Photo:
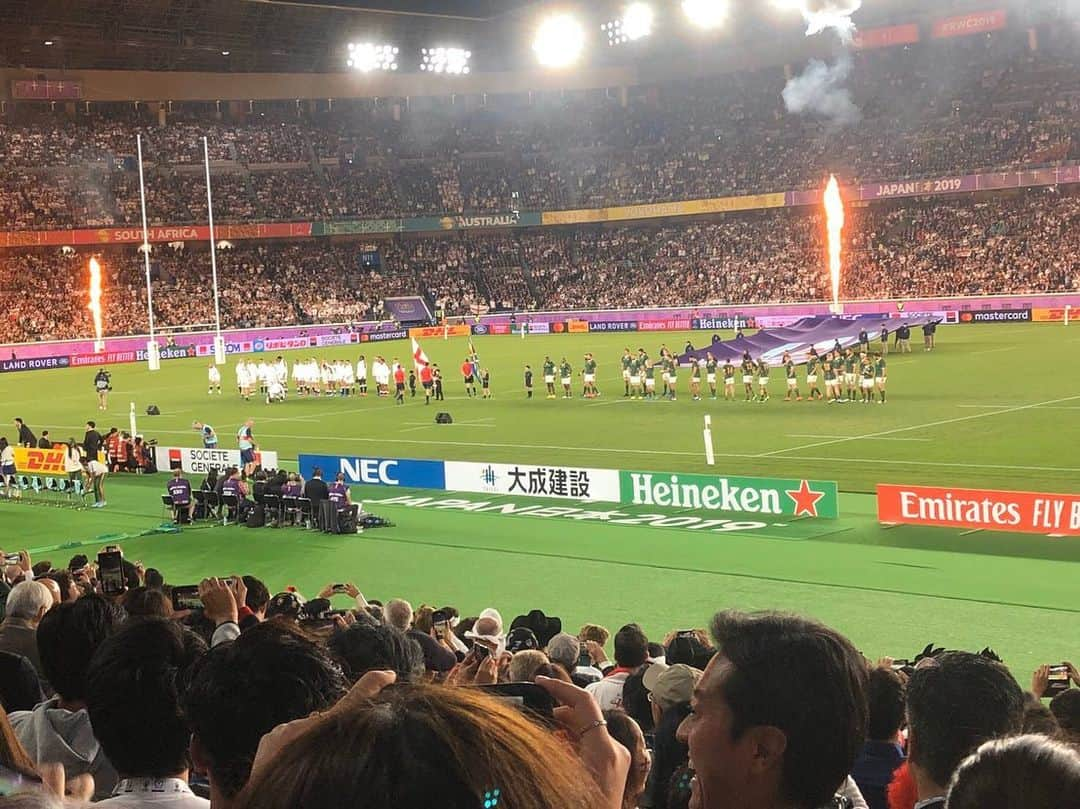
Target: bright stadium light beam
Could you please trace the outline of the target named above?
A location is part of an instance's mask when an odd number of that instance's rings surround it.
[[[562,13],[547,18],[538,27],[532,47],[540,64],[546,67],[559,68],[570,66],[579,59],[584,49],[586,36],[581,23],[569,14]]]
[[[838,184],[834,175],[830,175],[824,194],[824,202],[826,213],[826,223],[828,238],[829,270],[830,274],[834,313],[839,313],[839,294],[841,275],[841,238],[845,220],[844,207]]]
[[[102,307],[102,276],[100,264],[95,257],[91,257],[89,264],[89,303],[87,308],[91,311],[94,325],[95,337],[95,351],[99,352],[104,350]]]
[[[398,70],[397,56],[399,52],[398,47],[388,44],[367,43],[349,43],[347,65],[351,68],[360,72],[385,71],[390,72]]]
[[[689,21],[697,27],[707,30],[719,28],[727,19],[729,10],[729,0],[683,0],[682,5],[683,11]]]

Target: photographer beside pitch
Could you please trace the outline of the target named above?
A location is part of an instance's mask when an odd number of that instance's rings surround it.
[[[96,372],[93,384],[97,395],[98,403],[98,409],[106,412],[108,403],[108,394],[112,390],[111,383],[111,376],[106,369],[102,368]]]

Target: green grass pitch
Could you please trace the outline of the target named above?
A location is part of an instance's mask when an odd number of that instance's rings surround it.
[[[774,370],[771,402],[690,401],[684,368],[677,402],[624,401],[618,359],[624,346],[643,346],[654,357],[662,341],[676,351],[706,333],[474,337],[482,365],[491,369],[493,400],[467,400],[457,370],[467,350],[466,338],[422,340],[426,353],[444,368],[450,426],[432,424],[436,408],[419,398],[401,406],[374,397],[298,399],[271,406],[237,399],[231,362],[222,372],[226,395],[207,397],[205,360],[168,360],[156,374],[134,365],[113,367],[114,390],[107,415],[96,411],[89,370],[61,370],[0,376],[7,419],[20,415],[37,431],[47,427],[54,438],[80,437],[85,419],[126,430],[128,403],[160,405],[161,417],[139,416],[139,431],[166,444],[197,445],[192,419],[215,425],[226,448],[241,420],[253,416],[258,440],[291,467],[299,452],[575,465],[645,470],[705,472],[701,416],[712,414],[718,474],[837,480],[842,490],[840,521],[797,521],[748,532],[714,533],[489,514],[372,502],[406,494],[389,488],[355,492],[397,526],[347,538],[303,532],[200,527],[175,535],[141,535],[161,522],[159,497],[165,478],[110,477],[106,510],[76,511],[0,502],[0,548],[28,547],[60,564],[79,546],[94,553],[107,535],[122,536],[126,555],[160,567],[174,584],[212,573],[253,572],[276,590],[293,583],[309,595],[331,579],[353,579],[369,596],[453,603],[471,614],[493,603],[509,616],[536,606],[561,616],[570,629],[589,619],[614,626],[636,618],[652,633],[701,624],[720,607],[792,609],[819,617],[848,632],[868,655],[908,656],[931,640],[960,648],[994,646],[1019,673],[1076,654],[1080,545],[1075,540],[876,525],[872,490],[878,482],[1080,492],[1080,385],[1075,372],[1080,335],[1063,326],[1033,325],[960,325],[939,329],[937,350],[890,356],[888,405],[785,403],[783,375]],[[577,376],[586,350],[597,355],[602,399],[582,400],[577,378],[574,401],[544,399],[540,368],[545,354],[569,358]],[[314,350],[320,358],[375,356],[409,358],[407,341]],[[538,377],[533,401],[523,396],[522,371],[528,361]]]

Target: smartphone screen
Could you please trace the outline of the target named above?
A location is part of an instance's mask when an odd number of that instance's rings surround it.
[[[331,589],[332,593],[338,594],[342,594],[347,592],[347,588],[345,584],[334,584]]]
[[[18,553],[12,554],[4,554],[4,563],[7,565],[18,565],[22,559]]]
[[[507,683],[503,684],[476,686],[486,693],[542,721],[553,721],[555,703],[550,694],[542,688],[532,683]]]
[[[593,663],[586,644],[582,643],[579,646],[579,655],[577,663],[577,666],[584,668],[591,667]]]
[[[118,550],[107,550],[98,554],[99,579],[101,583],[102,592],[106,594],[116,594],[123,593],[126,589],[126,583],[123,570],[123,553]]]
[[[1070,686],[1068,666],[1063,665],[1052,665],[1049,670],[1048,687],[1044,697],[1051,698],[1069,689]]]
[[[197,585],[186,585],[184,586],[174,586],[172,590],[172,604],[175,611],[202,609],[203,605],[199,595]]]
[[[475,643],[472,648],[474,654],[477,659],[482,661],[491,655],[491,649],[482,643]]]

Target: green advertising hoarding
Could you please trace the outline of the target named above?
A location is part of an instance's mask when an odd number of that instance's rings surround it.
[[[834,519],[839,516],[837,483],[800,479],[779,479],[626,471],[620,471],[621,502],[625,504],[674,507],[697,511],[714,511],[794,517],[803,516]]]

